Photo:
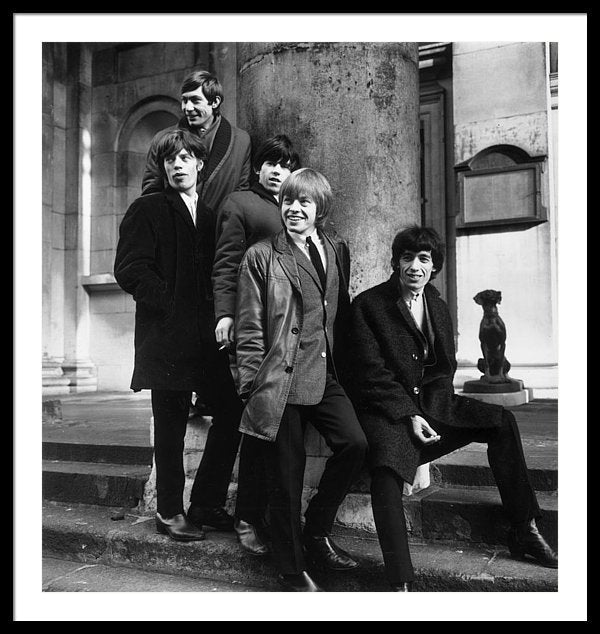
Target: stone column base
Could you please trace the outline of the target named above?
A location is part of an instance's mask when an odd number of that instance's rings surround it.
[[[97,392],[97,382],[96,369],[95,365],[88,361],[79,361],[71,362],[67,361],[61,365],[64,375],[69,380],[69,393]]]
[[[69,378],[65,377],[60,363],[55,361],[43,360],[42,365],[42,395],[45,396],[68,394],[70,381]]]

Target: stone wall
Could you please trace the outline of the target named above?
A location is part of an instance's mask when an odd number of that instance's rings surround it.
[[[504,144],[513,145],[533,156],[548,156],[542,170],[542,204],[548,209],[548,222],[533,226],[509,226],[458,233],[456,248],[458,333],[458,360],[463,365],[473,365],[481,355],[478,334],[482,310],[472,299],[477,292],[489,288],[502,291],[502,302],[498,308],[507,328],[506,354],[510,363],[552,368],[557,362],[557,349],[554,304],[556,293],[556,281],[550,265],[554,258],[553,227],[556,221],[555,212],[550,200],[548,173],[553,166],[549,152],[548,125],[549,111],[545,46],[543,42],[511,43],[502,42],[466,43],[454,43],[453,71],[454,93],[454,157],[455,165],[471,159],[479,152],[493,145]],[[516,367],[512,373],[519,379],[519,371]]]

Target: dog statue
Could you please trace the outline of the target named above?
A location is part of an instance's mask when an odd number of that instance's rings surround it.
[[[477,293],[473,300],[483,308],[483,316],[480,324],[479,337],[483,357],[478,360],[477,367],[484,375],[481,380],[491,383],[508,383],[512,381],[507,375],[511,367],[505,356],[506,330],[504,322],[499,315],[497,305],[501,303],[502,297],[500,291],[488,289]]]

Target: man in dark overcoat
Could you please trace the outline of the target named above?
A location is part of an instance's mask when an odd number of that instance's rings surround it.
[[[513,555],[532,558],[546,567],[558,567],[556,555],[538,532],[535,521],[541,514],[525,463],[519,431],[513,414],[502,407],[454,394],[453,382],[456,366],[454,333],[447,305],[430,282],[442,268],[444,259],[443,245],[435,230],[413,226],[396,234],[392,246],[392,274],[389,280],[359,294],[352,303],[351,359],[354,371],[351,390],[357,413],[368,440],[373,514],[384,559],[386,574],[394,591],[409,591],[414,575],[409,551],[402,496],[404,482],[412,483],[418,466],[436,459],[472,442],[487,443],[489,462],[511,527],[508,544]]]
[[[157,505],[156,524],[158,530],[176,540],[185,541],[203,539],[202,523],[231,531],[234,519],[223,509],[240,438],[237,428],[242,409],[229,374],[227,355],[218,349],[215,339],[211,275],[214,253],[215,216],[196,193],[196,181],[206,158],[205,147],[198,137],[185,130],[174,130],[164,135],[157,147],[157,159],[168,187],[163,191],[139,197],[131,204],[121,223],[114,268],[115,278],[123,290],[131,294],[136,302],[135,325],[135,362],[131,386],[134,391],[150,388],[154,423],[154,448],[156,471]],[[208,434],[202,459],[194,481],[187,515],[182,507],[185,478],[183,459],[184,440],[192,390],[213,409],[213,420]]]
[[[166,185],[157,156],[158,145],[165,134],[177,129],[187,130],[201,140],[207,151],[204,168],[196,186],[199,195],[207,206],[216,211],[227,195],[234,191],[249,189],[251,173],[251,142],[249,134],[245,131],[232,125],[219,111],[224,98],[222,86],[216,75],[205,70],[197,70],[188,74],[182,81],[180,93],[182,116],[175,126],[171,126],[156,133],[151,142],[147,155],[145,168],[142,180],[142,195],[164,190]]]

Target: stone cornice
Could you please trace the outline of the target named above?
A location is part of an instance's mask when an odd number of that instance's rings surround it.
[[[451,56],[452,42],[435,42],[433,43],[419,43],[419,69],[421,70],[434,67],[447,66],[451,60]]]

